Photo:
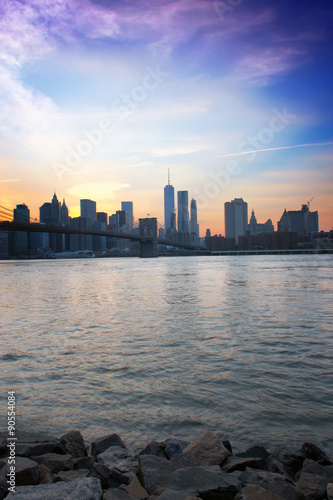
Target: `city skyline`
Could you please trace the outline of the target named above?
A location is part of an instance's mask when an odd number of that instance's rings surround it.
[[[132,200],[136,217],[155,216],[164,224],[163,190],[168,167],[176,191],[188,191],[189,200],[196,199],[201,236],[208,227],[215,234],[224,234],[224,202],[242,197],[261,222],[271,217],[275,227],[284,210],[297,210],[314,196],[311,208],[319,213],[319,228],[328,232],[333,226],[333,155],[331,81],[332,71],[330,22],[333,10],[328,3],[317,5],[307,1],[290,6],[288,2],[259,1],[223,2],[207,0],[164,0],[158,4],[145,0],[131,5],[124,1],[110,3],[103,0],[35,0],[3,2],[0,24],[2,43],[0,54],[0,198],[5,207],[26,203],[32,217],[38,217],[39,201],[50,199],[50,186],[66,203],[73,218],[80,214],[80,199],[96,199],[99,211],[112,214],[119,210],[121,200]]]

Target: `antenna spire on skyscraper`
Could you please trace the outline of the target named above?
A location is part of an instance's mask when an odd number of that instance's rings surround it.
[[[168,184],[170,187],[170,170],[168,167]]]

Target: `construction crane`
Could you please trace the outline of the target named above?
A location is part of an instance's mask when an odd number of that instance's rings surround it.
[[[314,196],[308,201],[307,202],[308,209],[310,212],[310,204],[314,198]]]

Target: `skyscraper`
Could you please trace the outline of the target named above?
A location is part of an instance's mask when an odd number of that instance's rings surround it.
[[[51,218],[52,224],[58,225],[60,222],[60,203],[57,198],[56,194],[54,193],[51,203]]]
[[[178,232],[187,233],[189,233],[189,222],[188,199],[188,191],[179,191],[177,192],[178,200]]]
[[[93,222],[97,221],[96,220],[96,202],[89,199],[84,199],[80,200],[80,205],[81,217],[87,218]]]
[[[128,214],[128,221],[129,229],[132,230],[133,228],[134,223],[133,206],[133,202],[129,201],[124,201],[126,202],[121,202],[121,211],[126,211]]]
[[[16,206],[16,207],[13,211],[13,218],[14,222],[27,223],[31,222],[30,221],[30,212],[28,208],[25,204],[20,204]]]
[[[245,236],[248,222],[248,207],[246,202],[242,198],[238,199],[235,199],[230,202],[226,202],[224,206],[225,208],[225,234],[226,238],[235,238],[236,244],[238,243],[238,236]]]
[[[175,218],[174,216],[175,212],[174,197],[174,188],[170,183],[170,176],[168,171],[168,184],[165,186],[164,191],[164,220],[165,232],[166,236],[167,234],[168,229],[173,228],[174,228],[173,222]]]
[[[191,243],[197,245],[199,242],[199,227],[197,221],[197,205],[196,200],[192,197],[190,208],[190,239]]]
[[[60,208],[60,221],[61,225],[67,226],[69,223],[69,218],[68,209],[65,202],[65,199],[63,199],[63,202]]]

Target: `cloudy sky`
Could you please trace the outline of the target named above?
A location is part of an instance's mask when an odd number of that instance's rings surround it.
[[[320,230],[333,227],[333,196],[332,31],[332,1],[213,0],[2,0],[0,8],[0,204],[12,208],[19,203],[27,203],[33,217],[38,217],[38,207],[51,199],[55,190],[59,199],[65,198],[72,216],[79,215],[79,198],[89,198],[97,201],[97,209],[111,214],[120,208],[121,201],[134,201],[135,217],[156,216],[163,225],[163,191],[170,168],[171,182],[176,190],[189,190],[189,196],[197,198],[201,236],[208,227],[215,233],[224,233],[224,202],[240,196],[254,209],[259,223],[271,218],[275,226],[285,208],[295,210],[312,198],[311,210],[319,210]]]

